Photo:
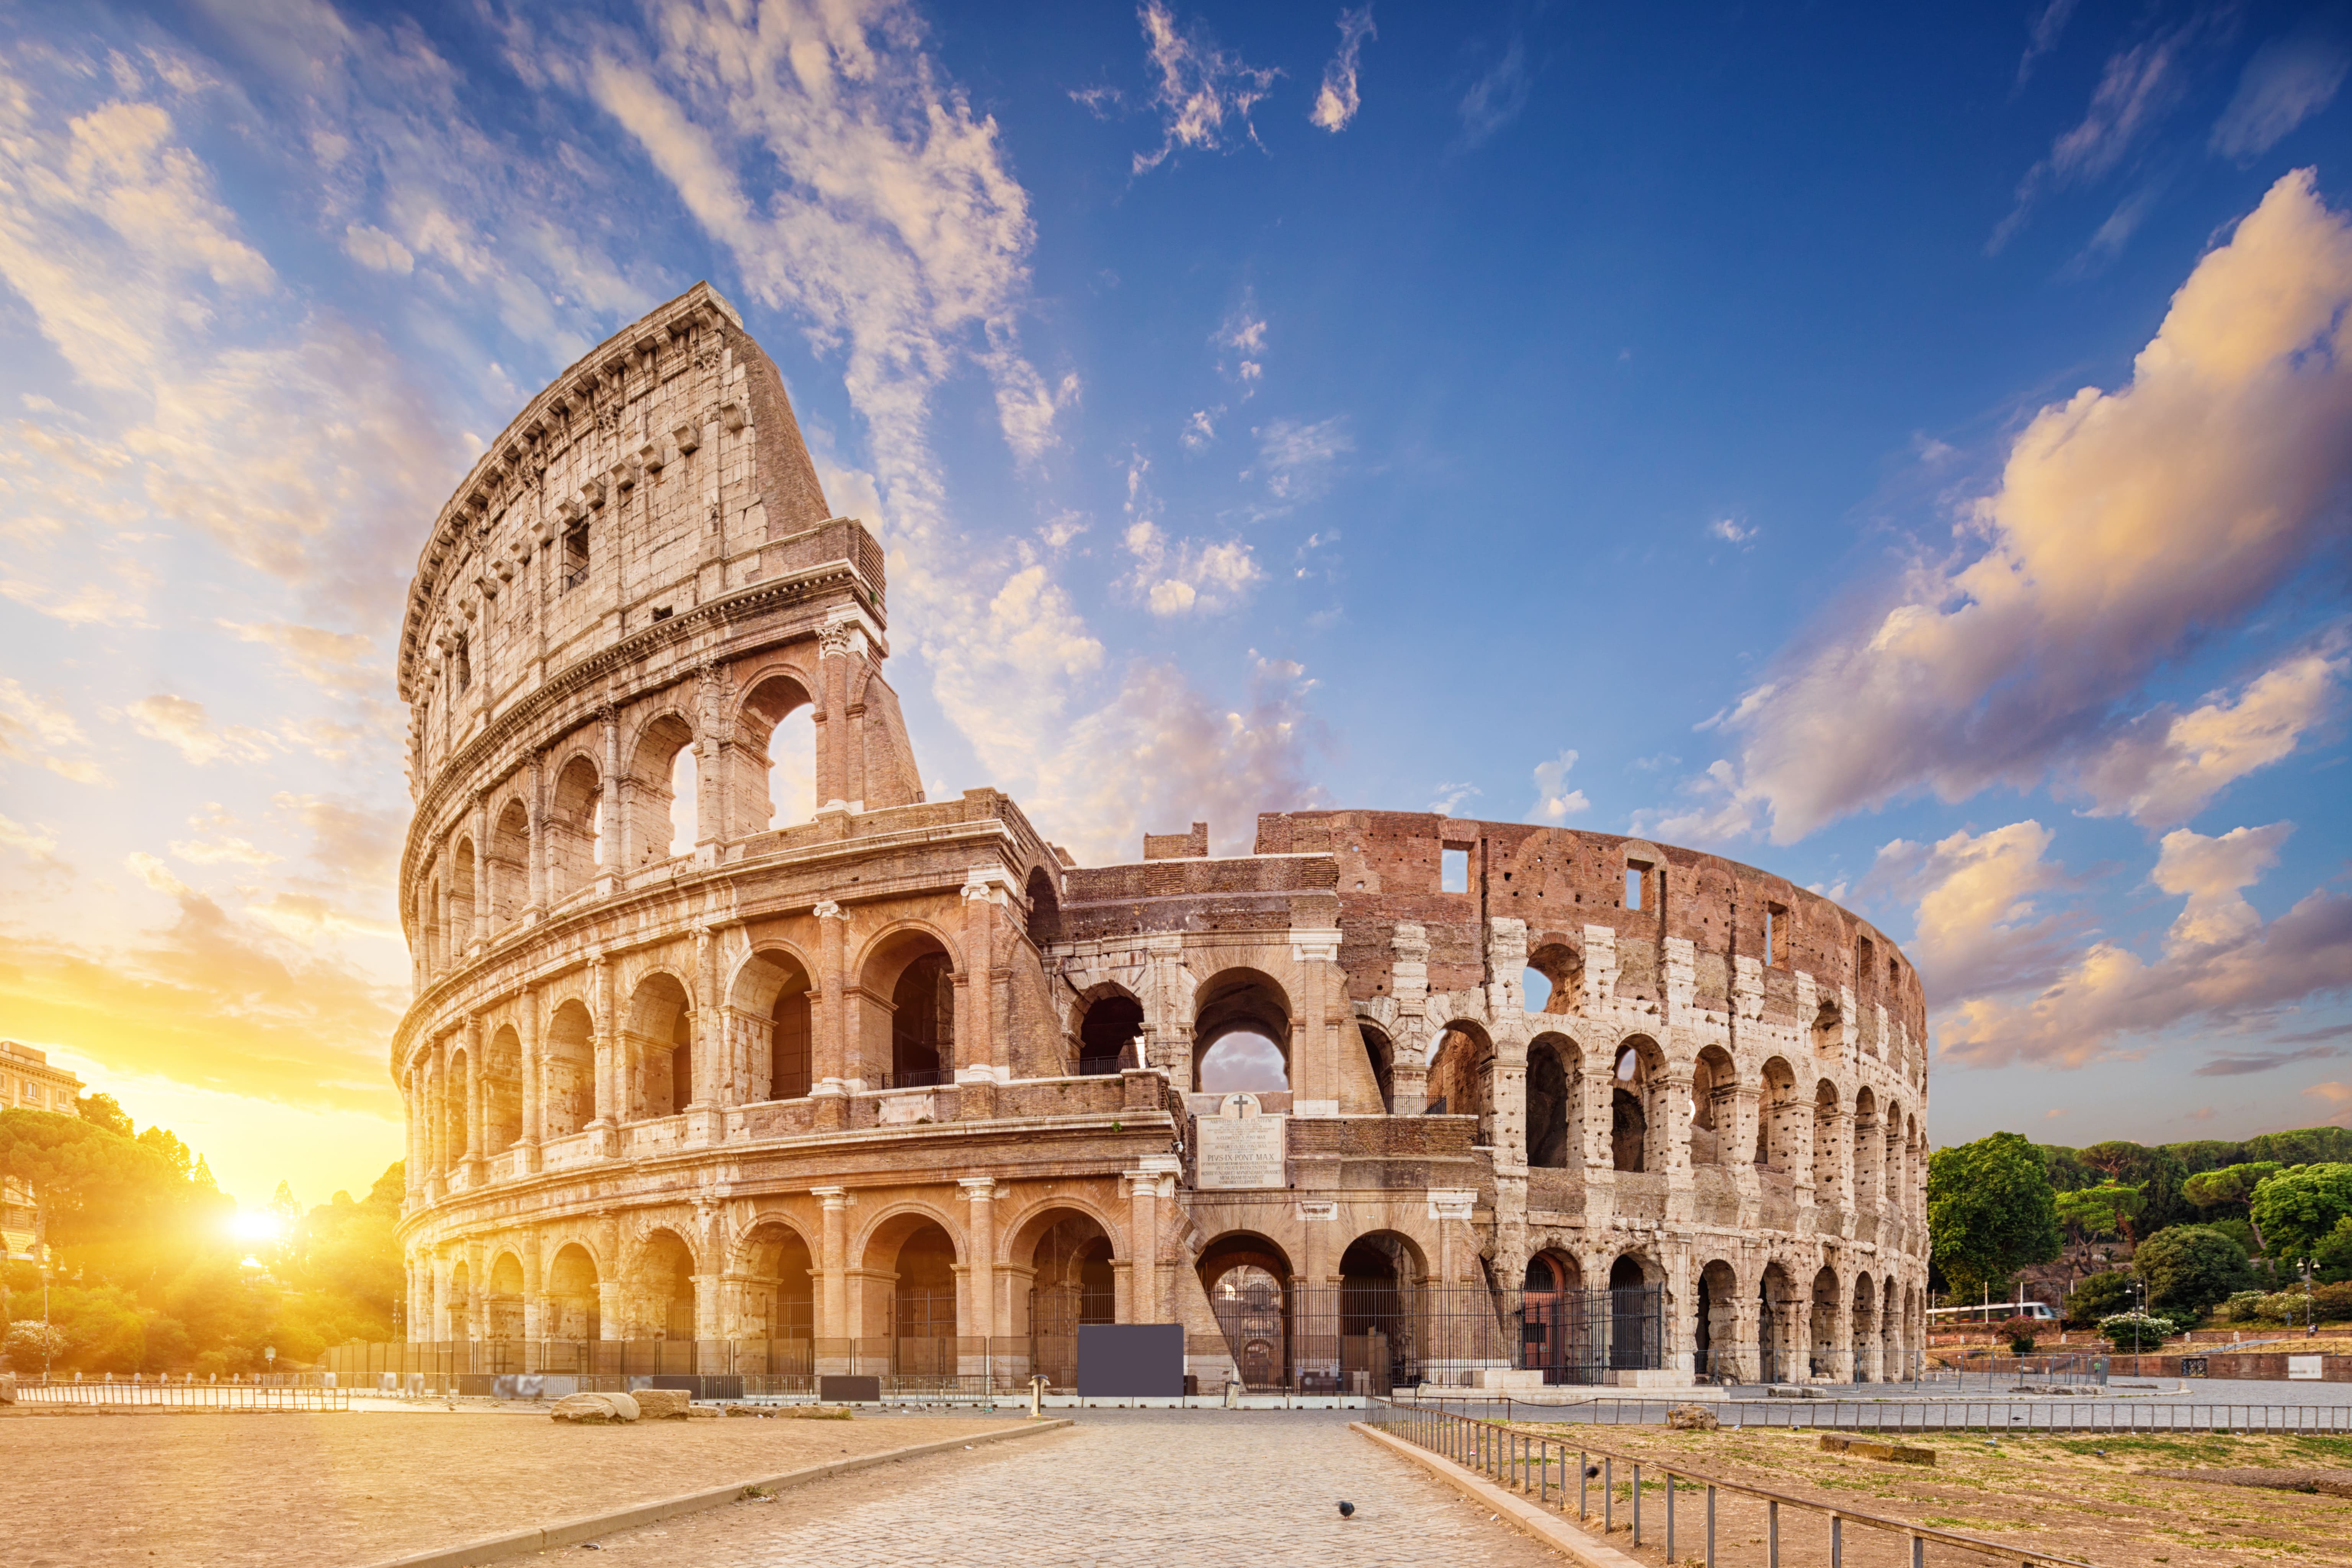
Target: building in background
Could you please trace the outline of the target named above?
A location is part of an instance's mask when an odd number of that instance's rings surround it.
[[[48,1111],[67,1115],[77,1115],[76,1100],[85,1086],[72,1072],[49,1063],[43,1050],[10,1040],[0,1040],[0,1108]],[[37,1214],[30,1194],[14,1181],[0,1181],[0,1249],[9,1260],[34,1259],[37,1251]]]
[[[1264,815],[1250,855],[1211,856],[1206,828],[1146,837],[1137,863],[1082,868],[994,789],[929,802],[890,685],[883,549],[826,503],[777,371],[722,299],[701,284],[599,347],[528,404],[445,507],[422,551],[397,656],[415,805],[399,881],[415,990],[387,1060],[407,1107],[409,1337],[461,1346],[477,1371],[877,1372],[898,1381],[1066,1378],[1083,1322],[1178,1322],[1202,1383],[1380,1393],[1402,1382],[1677,1384],[1697,1377],[1879,1380],[1915,1364],[1924,1336],[1927,1055],[1923,993],[1903,954],[1867,921],[1777,877],[1704,853],[1593,833],[1366,810]],[[1203,1092],[1202,1062],[1229,1036],[1265,1039],[1274,1079],[1254,1096]]]

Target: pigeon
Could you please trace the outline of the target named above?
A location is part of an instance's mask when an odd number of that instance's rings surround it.
[[[1587,1464],[1584,1473],[1587,1479],[1598,1478],[1601,1472],[1601,1468],[1597,1465]]]
[[[1343,1519],[1351,1518],[1355,1511],[1355,1507],[1351,1501],[1342,1500],[1338,1502],[1339,1512]]]

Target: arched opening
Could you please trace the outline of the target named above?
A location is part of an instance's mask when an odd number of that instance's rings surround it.
[[[1734,1383],[1741,1377],[1738,1318],[1738,1284],[1736,1270],[1728,1263],[1718,1259],[1706,1264],[1697,1280],[1695,1373],[1717,1383]]]
[[[595,1340],[602,1337],[599,1280],[596,1267],[585,1249],[574,1243],[559,1249],[547,1272],[547,1337],[561,1340]]]
[[[1817,1272],[1812,1284],[1811,1306],[1810,1372],[1813,1377],[1835,1381],[1841,1376],[1836,1342],[1843,1294],[1834,1270],[1825,1266]]]
[[[1122,992],[1097,997],[1087,1004],[1080,1023],[1078,1073],[1083,1076],[1113,1075],[1125,1068],[1140,1068],[1140,1039],[1144,1025],[1144,1011],[1139,1001]]]
[[[1534,1169],[1565,1169],[1581,1163],[1573,1133],[1580,1054],[1574,1044],[1559,1035],[1545,1035],[1529,1043],[1526,1098],[1528,1164]]]
[[[1818,1057],[1833,1057],[1842,1053],[1843,1041],[1842,1015],[1835,998],[1822,997],[1820,1002],[1811,1027],[1814,1047]]]
[[[805,1239],[787,1225],[770,1220],[756,1226],[746,1238],[740,1257],[743,1278],[740,1284],[741,1338],[764,1342],[757,1352],[765,1356],[764,1371],[773,1373],[811,1372],[811,1343],[814,1337],[813,1258]]]
[[[629,1100],[624,1120],[656,1119],[678,1113],[693,1100],[691,1006],[683,984],[671,974],[657,973],[646,977],[635,989],[626,1011],[622,1040]]]
[[[1273,1389],[1288,1385],[1291,1363],[1290,1261],[1274,1242],[1251,1233],[1230,1233],[1213,1241],[1200,1255],[1199,1274],[1242,1384],[1251,1389]]]
[[[1852,1355],[1853,1359],[1852,1380],[1858,1384],[1877,1381],[1877,1321],[1878,1294],[1873,1280],[1866,1273],[1857,1277],[1854,1289],[1851,1329]]]
[[[1287,1049],[1290,1037],[1290,1013],[1286,994],[1273,978],[1253,970],[1231,970],[1221,973],[1201,987],[1197,994],[1193,1046],[1193,1089],[1203,1093],[1283,1091],[1289,1087]]]
[[[475,846],[470,837],[458,839],[452,852],[449,893],[449,928],[452,957],[467,953],[475,940],[477,868]]]
[[[776,829],[812,820],[816,807],[814,710],[808,694],[797,679],[775,674],[761,681],[747,696],[739,723],[739,752],[751,770],[738,822]]]
[[[485,1049],[483,1066],[484,1077],[482,1096],[483,1154],[492,1155],[513,1147],[522,1138],[521,1099],[521,1053],[519,1035],[511,1026],[503,1026],[493,1034]]]
[[[1484,1029],[1473,1023],[1456,1022],[1446,1026],[1432,1054],[1427,1078],[1431,1113],[1466,1114],[1477,1117],[1475,1142],[1484,1147],[1493,1145],[1493,1094],[1495,1056],[1492,1045]]]
[[[1060,940],[1061,926],[1057,895],[1053,879],[1042,866],[1032,869],[1026,880],[1025,891],[1027,905],[1026,931],[1032,942],[1041,947]]]
[[[491,1340],[510,1341],[525,1338],[524,1275],[520,1258],[511,1251],[499,1253],[490,1266],[485,1308],[486,1336]]]
[[[889,1339],[895,1368],[901,1378],[951,1377],[957,1373],[958,1313],[955,1243],[941,1225],[920,1215],[908,1214],[881,1226],[866,1248],[866,1317],[870,1325],[881,1307],[880,1336]]]
[[[1736,1072],[1729,1055],[1719,1047],[1710,1046],[1701,1051],[1694,1067],[1690,1111],[1690,1162],[1693,1166],[1726,1164],[1725,1152],[1733,1128],[1737,1088]]]
[[[1813,1113],[1813,1173],[1817,1203],[1828,1207],[1843,1206],[1844,1194],[1842,1166],[1843,1147],[1837,1134],[1839,1108],[1836,1086],[1824,1079],[1816,1086]]]
[[[1546,1384],[1589,1384],[1598,1383],[1602,1370],[1597,1356],[1594,1331],[1583,1289],[1581,1268],[1572,1257],[1559,1250],[1543,1250],[1531,1256],[1522,1276],[1522,1330],[1527,1370],[1539,1370]]]
[[[1419,1253],[1408,1239],[1392,1232],[1372,1232],[1353,1240],[1341,1254],[1338,1316],[1337,1393],[1383,1396],[1400,1384],[1412,1381],[1423,1342],[1412,1308],[1423,1270]]]
[[[1796,1098],[1795,1077],[1788,1063],[1776,1056],[1764,1065],[1759,1110],[1758,1137],[1752,1163],[1777,1173],[1788,1171],[1793,1163],[1799,1128],[1796,1119],[1803,1110]]]
[[[1664,1119],[1654,1114],[1654,1088],[1663,1068],[1663,1054],[1655,1043],[1645,1037],[1634,1037],[1621,1045],[1614,1058],[1612,1083],[1612,1154],[1613,1168],[1621,1172],[1643,1173],[1662,1167],[1664,1162],[1654,1158],[1652,1127]]]
[[[442,923],[439,915],[439,881],[437,878],[431,880],[420,895],[417,921],[420,936],[419,951],[428,972],[436,972],[446,965],[446,958]]]
[[[954,1000],[950,962],[944,952],[932,952],[917,958],[903,970],[892,991],[892,1087],[923,1087],[950,1080],[953,1070]]]
[[[559,773],[546,829],[546,849],[550,902],[557,902],[589,886],[599,874],[604,859],[604,795],[601,777],[594,764],[585,756],[573,756]]]
[[[1027,1306],[1034,1372],[1045,1375],[1052,1386],[1069,1388],[1076,1384],[1078,1330],[1084,1324],[1108,1324],[1117,1321],[1112,1243],[1093,1216],[1072,1211],[1056,1211],[1024,1226],[1038,1233],[1028,1251],[1030,1276]]]
[[[1759,1283],[1758,1300],[1759,1321],[1757,1336],[1759,1353],[1759,1378],[1765,1383],[1788,1382],[1800,1375],[1802,1363],[1799,1340],[1803,1320],[1796,1282],[1783,1265],[1775,1261],[1767,1264]]]
[[[1567,942],[1551,942],[1539,945],[1528,956],[1526,968],[1535,978],[1522,977],[1527,1012],[1557,1016],[1576,1015],[1582,1007],[1583,961],[1580,951]]]
[[[441,1094],[442,1136],[446,1165],[453,1167],[473,1152],[469,1140],[469,1112],[473,1086],[472,1079],[475,1065],[468,1052],[457,1047],[449,1054],[447,1073]]]
[[[625,1337],[655,1340],[690,1340],[696,1338],[696,1298],[692,1253],[681,1237],[668,1229],[655,1229],[646,1237],[640,1252],[633,1306],[633,1331]]]
[[[672,814],[677,799],[673,787],[677,755],[693,743],[693,731],[682,717],[673,711],[652,720],[640,732],[627,772],[629,785],[627,793],[631,831],[626,842],[633,846],[634,869],[669,856],[674,832]]]
[[[593,1024],[586,1006],[577,999],[569,999],[557,1007],[549,1023],[542,1047],[541,1084],[541,1136],[550,1140],[580,1132],[595,1116]]]
[[[517,798],[505,804],[492,830],[488,865],[491,902],[490,923],[493,930],[502,930],[520,919],[529,900],[529,865],[530,843],[528,813],[522,802]]]
[[[1662,1282],[1663,1271],[1642,1255],[1629,1253],[1615,1259],[1609,1277],[1610,1308],[1610,1337],[1608,1364],[1612,1371],[1656,1370],[1663,1367],[1665,1343],[1665,1296]]]
[[[796,956],[780,948],[756,951],[737,973],[730,991],[729,1021],[735,1037],[729,1072],[741,1075],[737,1090],[747,1103],[801,1098],[810,1093],[813,1086],[812,987],[806,970]]]
[[[1356,1023],[1381,1099],[1384,1113],[1393,1114],[1395,1110],[1393,1076],[1394,1072],[1394,1046],[1389,1034],[1369,1020],[1359,1017]]]
[[[690,745],[680,747],[672,763],[669,782],[670,798],[667,855],[672,858],[692,855],[698,835],[698,767],[694,748]]]
[[[1877,1200],[1882,1141],[1874,1095],[1866,1086],[1857,1092],[1852,1133],[1854,1191],[1853,1205],[1858,1213],[1867,1215],[1873,1211]]]

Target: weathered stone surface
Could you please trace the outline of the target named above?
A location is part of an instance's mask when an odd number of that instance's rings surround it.
[[[1936,1451],[1929,1448],[1824,1434],[1820,1440],[1820,1447],[1824,1451],[1844,1453],[1884,1461],[1933,1467],[1937,1462]]]
[[[641,1416],[646,1419],[685,1419],[691,1409],[691,1396],[687,1391],[653,1388],[635,1390],[631,1396],[636,1403]]]
[[[565,1396],[551,1407],[550,1415],[555,1421],[579,1424],[605,1424],[635,1421],[640,1418],[640,1408],[635,1397],[622,1393],[582,1393]]]
[[[1668,1425],[1671,1429],[1714,1431],[1719,1429],[1720,1423],[1715,1412],[1706,1405],[1686,1403],[1672,1406],[1668,1413]]]
[[[884,1336],[903,1307],[943,1339],[1028,1341],[1033,1311],[1115,1301],[1122,1320],[1184,1325],[1190,1371],[1214,1390],[1250,1351],[1227,1340],[1209,1291],[1232,1268],[1317,1281],[1310,1309],[1340,1279],[1546,1294],[1643,1284],[1666,1292],[1657,1375],[1809,1380],[1892,1375],[1925,1341],[1926,1016],[1917,977],[1884,932],[1783,878],[1702,851],[1566,829],[1348,808],[1262,815],[1249,852],[1217,854],[1211,824],[1149,839],[1136,863],[1082,868],[994,789],[929,802],[890,684],[883,552],[862,524],[831,515],[775,370],[725,300],[701,284],[594,350],[528,404],[449,500],[421,552],[398,655],[415,807],[399,879],[416,992],[388,1053],[408,1108],[407,1295],[416,1340],[849,1341]],[[1196,1186],[1201,1058],[1244,1031],[1277,1043],[1286,1079],[1255,1108],[1280,1121],[1284,1185],[1229,1192]],[[1339,1330],[1303,1321],[1250,1377],[1339,1380],[1297,1352]],[[1505,1370],[1501,1345],[1441,1370],[1455,1384]],[[789,774],[803,793],[772,815],[771,780]],[[769,754],[797,726],[804,754]]]

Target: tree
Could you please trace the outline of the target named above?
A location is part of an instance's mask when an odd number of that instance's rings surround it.
[[[2179,1320],[2198,1318],[2237,1291],[2257,1288],[2260,1282],[2249,1264],[2242,1247],[2224,1234],[2204,1226],[2173,1226],[2155,1234],[2137,1248],[2132,1261],[2147,1288],[2147,1304]]]
[[[2249,1218],[2252,1194],[2261,1183],[2282,1169],[2278,1163],[2267,1161],[2239,1163],[2194,1174],[2183,1184],[2184,1196],[2210,1218]],[[2254,1230],[2258,1249],[2261,1244],[2261,1233],[2258,1225]]]
[[[2124,1140],[2113,1140],[2085,1148],[2079,1154],[2084,1163],[2103,1173],[2109,1180],[2138,1187],[2144,1198],[2143,1225],[2149,1231],[2193,1220],[2195,1213],[2180,1191],[2189,1173],[2185,1162],[2168,1147],[2149,1148]]]
[[[2055,1194],[2055,1212],[2060,1222],[2079,1242],[2091,1236],[2113,1236],[2128,1229],[2133,1219],[2145,1208],[2145,1200],[2139,1189],[2110,1181],[2096,1186]]]
[[[76,1109],[81,1119],[104,1128],[127,1139],[134,1136],[135,1129],[131,1119],[110,1094],[95,1092],[77,1099]]]
[[[2337,1222],[2352,1213],[2352,1163],[2289,1166],[2263,1180],[2254,1190],[2250,1205],[2250,1218],[2263,1240],[2266,1251],[2275,1261],[2287,1262],[2311,1256],[2318,1242],[2334,1229]]]
[[[1929,1162],[1928,1219],[1933,1257],[1956,1297],[1971,1301],[2025,1265],[2052,1261],[2060,1255],[2062,1240],[2054,1197],[2041,1152],[2021,1134],[1998,1132],[1970,1143],[1935,1152]]]
[[[2126,1271],[2110,1270],[2088,1276],[2065,1298],[2064,1321],[2067,1327],[2094,1327],[2101,1319],[2126,1310],[2131,1304],[2134,1293],[2133,1276]]]

